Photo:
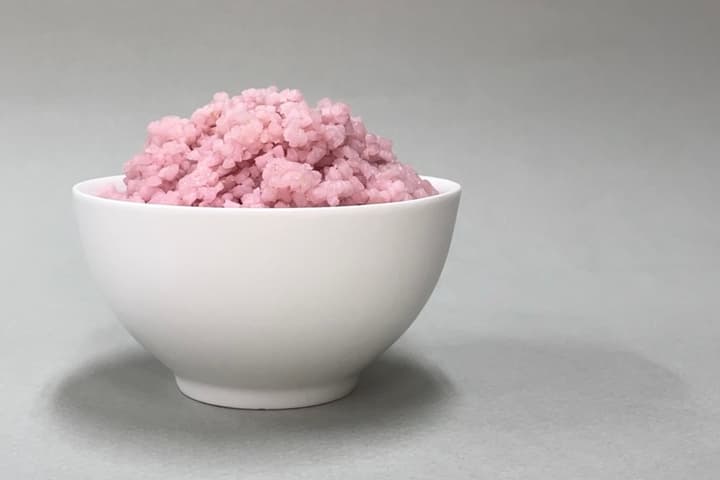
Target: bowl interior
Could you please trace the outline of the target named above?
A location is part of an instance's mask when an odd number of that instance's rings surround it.
[[[108,199],[97,197],[97,193],[104,187],[108,185],[114,185],[118,190],[123,191],[125,187],[123,180],[125,175],[114,175],[116,176],[101,177],[83,181],[74,185],[73,190],[74,194],[84,197],[91,197],[100,201],[117,202],[119,200]],[[461,188],[460,184],[447,179],[431,176],[421,175],[421,178],[429,181],[438,191],[438,195],[412,200],[379,204],[347,206],[342,207],[343,209],[354,208],[380,207],[385,206],[427,201],[459,192]],[[218,209],[221,210],[244,211],[251,210],[305,210],[310,209],[314,210],[331,208],[335,209],[337,207],[289,207],[291,208],[257,209]],[[182,206],[151,204],[133,204],[131,205],[144,205],[161,208],[187,208]]]

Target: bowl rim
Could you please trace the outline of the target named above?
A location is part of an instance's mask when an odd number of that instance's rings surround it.
[[[412,207],[435,203],[450,197],[460,196],[463,187],[457,182],[445,178],[423,175],[419,175],[423,179],[428,180],[439,192],[438,194],[417,199],[372,204],[337,206],[300,207],[251,208],[196,207],[192,206],[143,203],[101,197],[86,190],[90,188],[111,183],[120,183],[126,175],[113,175],[88,179],[77,183],[72,188],[72,193],[75,199],[81,199],[111,206],[147,210],[147,209],[190,212],[227,212],[225,214],[257,214],[263,212],[264,214],[296,212],[324,212],[333,211],[337,212],[376,209],[374,210]]]

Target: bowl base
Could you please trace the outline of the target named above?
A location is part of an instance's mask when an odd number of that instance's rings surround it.
[[[194,400],[207,404],[231,408],[263,410],[301,408],[328,403],[346,396],[353,390],[357,383],[357,377],[346,379],[330,384],[303,388],[281,389],[249,389],[228,387],[205,384],[176,377],[176,382],[179,389],[184,395]]]

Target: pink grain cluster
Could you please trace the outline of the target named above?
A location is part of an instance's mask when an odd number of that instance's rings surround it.
[[[438,193],[429,182],[420,178],[411,167],[397,162],[389,140],[367,132],[361,118],[351,116],[348,105],[323,98],[314,108],[308,105],[298,90],[249,89],[234,97],[218,92],[209,104],[198,109],[188,118],[169,116],[149,124],[147,140],[143,151],[128,161],[124,168],[126,189],[121,191],[111,187],[99,193],[103,197],[147,203],[213,207],[303,207],[353,205],[400,201],[425,197]]]

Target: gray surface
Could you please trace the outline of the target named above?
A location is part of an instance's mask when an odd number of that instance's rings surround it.
[[[277,17],[278,2],[227,3],[215,7],[179,2],[31,2],[0,5],[0,179],[1,246],[0,253],[0,477],[9,479],[260,478],[716,479],[720,474],[720,221],[720,136],[720,3],[716,1],[538,1],[449,2],[442,9],[429,2],[288,2]],[[69,205],[69,187],[77,180],[113,173],[142,144],[144,124],[165,113],[186,114],[217,91],[272,84],[302,88],[312,100],[327,95],[348,101],[374,130],[394,139],[400,157],[426,173],[461,180],[466,190],[450,260],[432,300],[403,340],[367,373],[357,393],[343,401],[316,409],[260,413],[216,409],[180,397],[165,369],[146,355],[114,321],[89,279],[78,248]]]

